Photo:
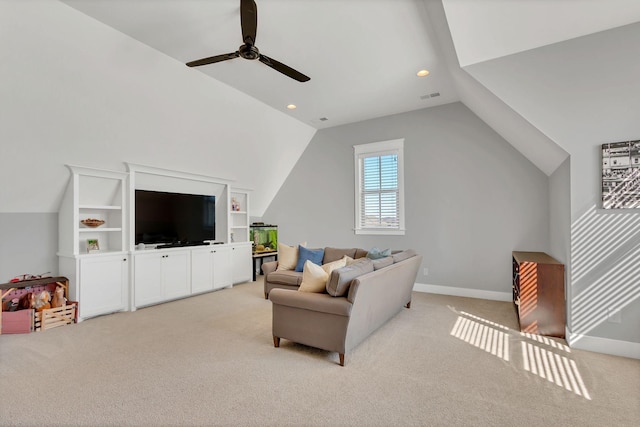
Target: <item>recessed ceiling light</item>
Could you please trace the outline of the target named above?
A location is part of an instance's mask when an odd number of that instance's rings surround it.
[[[422,77],[429,75],[429,71],[425,69],[423,69],[417,72],[417,76]]]
[[[292,110],[296,109],[297,107],[297,106],[293,104],[289,104],[288,106],[287,104],[287,109]]]

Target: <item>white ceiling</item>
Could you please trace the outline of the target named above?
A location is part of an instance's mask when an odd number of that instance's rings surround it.
[[[204,73],[318,129],[453,102],[459,100],[445,66],[430,35],[423,0],[256,0],[258,12],[256,45],[262,53],[312,77],[309,82],[301,83],[293,80],[259,62],[240,58],[220,63],[193,68],[193,73]],[[151,1],[97,0],[63,0],[66,4],[183,63],[202,58],[236,51],[242,43],[239,0],[155,0]],[[430,75],[422,78],[416,76],[416,72],[424,68],[430,70]],[[286,109],[287,104],[295,104],[299,107],[293,111]],[[441,96],[427,97],[436,92]]]
[[[640,1],[635,0],[473,0],[443,0],[446,16],[456,48],[457,54],[461,67],[564,41],[636,22],[640,16]]]
[[[536,145],[553,145],[543,134],[535,144],[502,129],[506,122],[522,122],[519,127],[533,126],[520,111],[490,119],[491,98],[498,100],[497,94],[487,92],[483,81],[473,82],[460,72],[473,64],[480,64],[624,25],[640,20],[640,0],[402,0],[256,0],[258,11],[257,46],[261,52],[311,77],[310,82],[298,83],[261,63],[240,58],[190,69],[194,73],[204,73],[306,124],[319,129],[459,101],[463,102],[546,173],[552,172],[564,156],[561,150],[540,150]],[[236,51],[242,43],[238,0],[62,0],[68,5],[182,63],[210,56]],[[512,67],[494,68],[493,81],[511,77]],[[419,78],[415,73],[423,67],[431,71],[430,76]],[[286,106],[292,103],[299,107],[288,111]],[[553,74],[556,70],[550,67],[546,73]]]

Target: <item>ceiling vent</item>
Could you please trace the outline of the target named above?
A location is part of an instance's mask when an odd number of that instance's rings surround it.
[[[423,100],[427,100],[427,99],[436,97],[440,96],[440,93],[438,92],[433,92],[435,93],[427,94],[420,96],[420,99]]]

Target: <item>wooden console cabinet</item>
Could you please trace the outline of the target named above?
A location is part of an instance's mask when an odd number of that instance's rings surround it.
[[[521,332],[565,338],[565,306],[564,265],[543,252],[512,252],[513,298]]]

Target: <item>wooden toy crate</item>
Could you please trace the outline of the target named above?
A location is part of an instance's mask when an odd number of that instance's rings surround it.
[[[77,322],[78,308],[78,302],[68,301],[66,306],[44,310],[36,313],[33,309],[13,311],[0,311],[0,334],[25,333],[49,329]],[[30,292],[38,293],[46,290],[50,293],[54,291],[58,283],[62,284],[65,288],[65,298],[68,298],[68,279],[64,277],[51,277],[40,279],[28,280],[12,283],[0,284],[0,294],[3,298],[0,310],[5,308],[6,302]]]
[[[78,311],[77,309],[78,303],[73,301],[67,301],[67,305],[60,307],[42,310],[41,312],[34,312],[34,331],[42,331],[66,325],[77,322],[77,315]]]

